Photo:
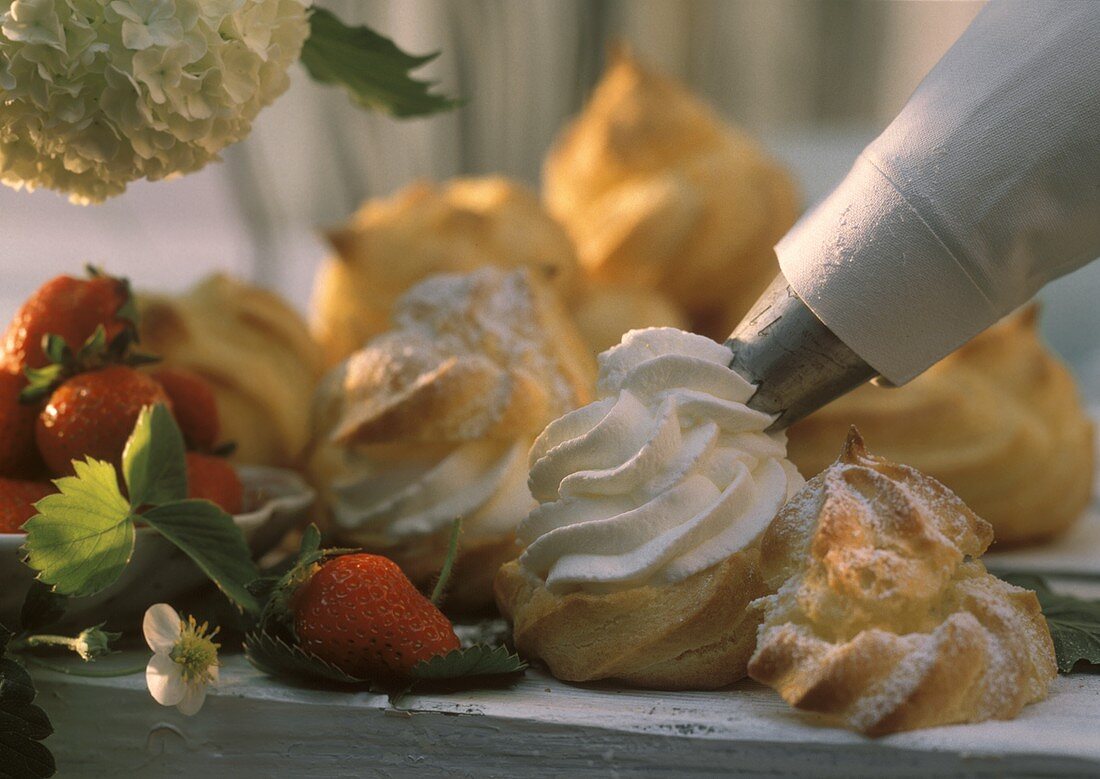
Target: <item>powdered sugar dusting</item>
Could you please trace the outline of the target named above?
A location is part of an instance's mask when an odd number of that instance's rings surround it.
[[[551,414],[545,421],[565,413],[576,405],[575,391],[563,374],[556,360],[554,349],[548,347],[547,323],[539,317],[529,274],[524,270],[505,273],[493,268],[483,268],[468,274],[442,274],[429,278],[415,287],[396,303],[394,322],[401,330],[433,342],[440,352],[454,356],[475,355],[489,359],[506,374],[524,374],[547,390],[551,400]],[[486,404],[499,403],[499,398],[485,397]]]
[[[764,537],[762,566],[769,583],[787,577],[775,596],[758,602],[766,614],[749,674],[775,687],[793,705],[839,716],[859,730],[875,733],[955,722],[1014,717],[1024,705],[1043,697],[1055,671],[1052,643],[1033,595],[992,577],[976,558],[990,545],[991,529],[943,485],[913,469],[868,454],[854,434],[840,459],[792,498]],[[824,694],[838,683],[849,689]]]

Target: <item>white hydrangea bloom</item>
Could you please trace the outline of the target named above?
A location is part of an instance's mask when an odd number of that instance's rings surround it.
[[[256,115],[288,87],[288,67],[297,60],[309,32],[307,0],[0,0],[0,182],[17,189],[45,187],[67,192],[74,203],[98,202],[124,191],[129,182],[142,178],[154,180],[199,170],[227,146],[247,136]]]

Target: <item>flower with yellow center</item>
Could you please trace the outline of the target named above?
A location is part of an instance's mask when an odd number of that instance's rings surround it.
[[[147,684],[152,697],[163,706],[175,706],[183,715],[192,716],[200,710],[205,700],[208,686],[216,685],[218,680],[218,644],[212,641],[219,629],[209,630],[207,623],[198,624],[192,616],[185,621],[169,604],[160,603],[150,607],[144,615],[143,630],[146,641],[154,653],[146,669]]]

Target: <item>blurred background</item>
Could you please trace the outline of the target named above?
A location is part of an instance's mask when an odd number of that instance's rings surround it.
[[[341,223],[365,197],[387,194],[416,179],[499,172],[537,186],[542,159],[555,134],[580,107],[601,72],[609,44],[626,41],[640,58],[684,81],[729,119],[743,125],[796,173],[807,206],[825,194],[844,174],[857,154],[891,119],[920,80],[981,8],[981,2],[883,2],[868,0],[548,0],[324,0],[347,21],[368,23],[414,54],[441,50],[441,56],[416,75],[440,81],[440,89],[468,101],[459,111],[428,119],[402,122],[356,110],[340,91],[315,85],[297,68],[290,91],[258,118],[252,137],[227,151],[224,163],[174,182],[133,185],[125,195],[98,207],[76,207],[52,192],[22,193],[0,188],[0,315],[7,317],[19,301],[51,274],[74,271],[89,260],[136,279],[137,286],[179,290],[216,268],[252,279],[285,293],[300,308],[307,306],[314,269],[327,252],[317,228]],[[1100,262],[1045,289],[1044,331],[1049,341],[1081,374],[1093,402],[1100,402]]]

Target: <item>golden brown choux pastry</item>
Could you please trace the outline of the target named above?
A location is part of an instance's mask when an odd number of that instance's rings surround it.
[[[1083,407],[1078,389],[1067,367],[1041,342],[1037,330],[1037,307],[1031,306],[1007,318],[898,390],[863,386],[795,425],[788,431],[790,457],[808,478],[830,464],[830,448],[853,423],[872,439],[885,457],[909,464],[944,483],[993,527],[997,547],[1037,542],[1065,531],[1083,512],[1091,497],[1094,474],[1094,426]]]
[[[592,284],[582,294],[573,312],[578,328],[594,353],[599,353],[618,344],[625,333],[631,330],[652,327],[671,327],[683,329],[688,326],[686,314],[680,307],[660,291],[639,287]]]
[[[583,271],[598,282],[658,289],[687,311],[694,329],[716,339],[724,338],[779,270],[771,247],[794,222],[799,211],[797,191],[788,173],[743,132],[727,124],[678,83],[643,66],[626,52],[618,51],[581,115],[558,138],[545,161],[543,195],[551,214],[562,222],[575,242]]]
[[[827,715],[869,735],[955,723],[1014,718],[1026,704],[1042,699],[1056,674],[1053,644],[1034,592],[1007,584],[988,573],[979,558],[992,540],[992,528],[943,485],[913,468],[869,454],[853,428],[840,458],[787,503],[761,539],[761,570],[767,589],[777,592],[759,602],[765,617],[748,670],[751,677],[776,689],[791,706]]]
[[[318,270],[312,300],[312,323],[314,335],[324,348],[327,365],[333,365],[362,347],[370,338],[389,329],[392,308],[397,298],[419,281],[434,273],[470,271],[488,265],[506,268],[527,267],[534,269],[567,299],[572,296],[577,279],[575,252],[565,232],[543,209],[536,196],[521,185],[502,177],[458,179],[440,184],[421,182],[409,186],[390,197],[367,200],[346,225],[328,232],[328,238],[336,253]]]
[[[165,365],[186,368],[204,377],[214,389],[224,438],[237,443],[234,459],[243,463],[288,466],[298,465],[309,438],[310,401],[320,372],[320,355],[301,316],[278,295],[221,274],[211,276],[180,296],[140,293],[137,298],[141,319],[141,348],[161,357]]]
[[[487,267],[470,273],[434,275],[412,288],[394,306],[392,329],[375,338],[330,373],[319,387],[316,404],[317,448],[312,471],[331,510],[332,528],[339,540],[391,557],[419,587],[429,588],[442,567],[453,519],[462,518],[462,535],[446,606],[459,611],[484,610],[492,604],[491,579],[501,564],[517,555],[514,528],[535,504],[527,486],[526,455],[532,441],[546,423],[590,399],[594,377],[592,356],[551,288],[536,270]]]
[[[772,418],[744,406],[754,387],[729,371],[730,349],[704,337],[668,327],[628,332],[619,345],[600,355],[599,399],[551,423],[533,444],[529,458],[532,495],[541,503],[520,525],[517,534],[525,549],[519,559],[502,567],[496,579],[496,599],[502,613],[512,621],[515,644],[525,656],[542,660],[556,677],[570,681],[617,679],[637,686],[667,689],[715,689],[743,677],[760,616],[748,604],[766,592],[757,570],[756,539],[802,480],[784,456],[783,434],[764,433]]]

